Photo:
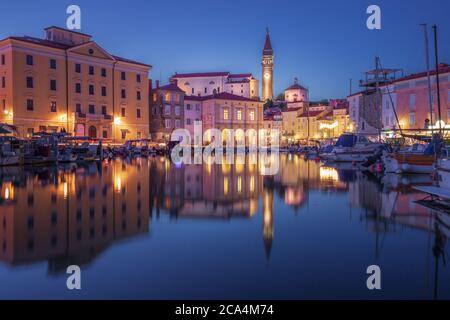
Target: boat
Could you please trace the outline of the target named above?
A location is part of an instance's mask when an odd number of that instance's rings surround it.
[[[364,162],[370,157],[381,151],[384,147],[384,144],[372,142],[365,136],[351,133],[343,133],[339,138],[336,143],[331,152],[328,156],[330,160],[337,162]]]
[[[58,162],[68,163],[69,162],[76,162],[78,158],[78,156],[75,151],[72,150],[72,148],[65,147],[61,149],[60,149],[58,153]]]
[[[35,133],[30,140],[25,142],[24,161],[24,165],[39,165],[51,163],[55,163],[57,161],[58,147],[58,141],[59,137],[57,135],[44,133]]]
[[[415,144],[403,150],[386,154],[383,158],[386,173],[429,173],[433,172],[435,163],[434,146],[431,142],[429,145]]]
[[[436,164],[436,176],[437,184],[433,186],[425,186],[415,187],[416,190],[429,194],[434,201],[435,198],[447,201],[449,207],[450,205],[450,158],[448,157],[449,153],[448,149],[443,149],[441,158],[439,158]]]
[[[77,157],[77,161],[96,161],[101,160],[103,156],[103,152],[102,141],[98,139],[93,139],[89,137],[63,137],[61,140],[61,144],[63,144],[68,148],[69,148],[75,153]]]
[[[131,155],[148,155],[149,153],[149,146],[150,140],[148,139],[139,139],[137,140],[127,140],[124,145],[124,147],[128,150]]]
[[[23,157],[21,154],[20,142],[17,138],[10,136],[0,136],[0,166],[7,166],[18,165],[23,162]]]

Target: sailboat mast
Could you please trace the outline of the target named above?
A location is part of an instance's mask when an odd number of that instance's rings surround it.
[[[433,126],[434,124],[433,119],[433,115],[432,94],[431,86],[430,71],[429,50],[429,45],[427,27],[427,23],[423,24],[422,25],[424,33],[425,47],[426,68],[427,73],[428,93],[429,110],[430,114],[431,132],[433,136]]]
[[[438,106],[439,124],[439,128],[441,136],[442,136],[441,113],[440,92],[439,71],[438,47],[437,34],[437,26],[435,25],[433,26],[434,36],[435,56],[436,77],[437,100]]]

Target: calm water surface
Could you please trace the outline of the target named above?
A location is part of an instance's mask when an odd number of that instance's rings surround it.
[[[164,157],[117,160],[95,164],[31,168],[0,168],[0,298],[79,299],[106,298],[195,299],[253,299],[354,298],[358,299],[411,298],[417,299],[450,298],[450,266],[446,265],[450,219],[447,215],[426,208],[414,202],[425,197],[414,191],[411,186],[431,183],[430,176],[376,176],[355,171],[350,167],[334,167],[292,156],[283,156],[279,173],[271,177],[260,176],[258,165],[193,165],[176,167]],[[80,265],[82,270],[82,290],[77,292],[66,289],[66,267],[73,264]],[[374,292],[366,288],[367,267],[373,264],[380,265],[382,272],[382,290]]]

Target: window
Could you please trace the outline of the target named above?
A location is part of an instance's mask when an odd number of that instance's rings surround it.
[[[104,139],[108,138],[107,130],[103,130],[102,132],[102,136]]]
[[[50,59],[49,62],[49,68],[52,69],[56,69],[56,60],[54,59]]]
[[[165,100],[166,102],[170,102],[171,98],[170,93],[166,93],[165,96]]]
[[[102,77],[106,77],[107,75],[106,69],[104,68],[102,68],[101,71],[101,75]]]
[[[410,112],[409,121],[410,126],[414,126],[416,124],[416,120],[415,113],[411,113]]]
[[[82,112],[81,108],[81,104],[77,103],[76,106],[76,111],[77,113],[81,113]]]
[[[122,139],[126,139],[126,135],[127,131],[123,130],[122,129],[121,134]]]
[[[101,87],[101,92],[102,96],[107,96],[107,94],[106,87],[104,86]]]
[[[6,110],[6,100],[4,99],[2,99],[2,103],[3,111]]]
[[[5,56],[3,53],[1,56],[1,64],[4,65],[5,65]]]
[[[106,105],[102,105],[101,110],[102,114],[105,115],[107,114],[107,109]]]
[[[89,75],[94,75],[94,66],[89,66]]]
[[[56,82],[57,81],[53,79],[51,80],[50,81],[50,90],[55,91],[56,91],[56,86],[57,88]]]
[[[181,123],[179,119],[176,119],[175,122],[175,128],[180,128],[181,127]]]
[[[196,111],[200,111],[200,104],[196,104]]]
[[[121,74],[121,80],[126,80],[126,73],[122,71]]]
[[[194,88],[192,88],[191,91],[192,94],[194,94]]]
[[[137,118],[141,118],[141,109],[137,109]]]
[[[141,92],[139,91],[137,91],[137,99],[138,101],[141,100]]]
[[[193,124],[192,123],[191,119],[189,118],[186,119],[186,124],[189,125]]]
[[[410,108],[414,108],[416,105],[416,94],[411,94],[409,97],[409,104]]]
[[[223,108],[223,120],[229,120],[229,111],[226,107],[224,110]]]
[[[27,110],[29,111],[33,111],[34,109],[34,101],[31,99],[27,99]]]
[[[121,109],[121,115],[122,117],[126,117],[126,110],[123,106]]]
[[[121,91],[121,97],[122,99],[126,99],[126,91],[127,90],[123,89]]]
[[[242,109],[237,109],[237,120],[241,121],[242,119]]]
[[[79,94],[80,92],[81,94],[81,83],[76,83],[75,86],[75,92]]]
[[[189,104],[187,104],[186,107],[187,110],[191,110],[191,105]]]
[[[95,114],[95,105],[90,104],[89,107],[89,113],[91,114]]]
[[[179,106],[175,106],[175,114],[176,116],[180,116],[180,107]]]
[[[207,94],[207,87],[204,88],[204,93]]]
[[[142,75],[138,74],[136,76],[136,81],[139,83],[141,83],[141,76]]]
[[[250,121],[254,121],[255,119],[255,112],[254,110],[250,110],[249,113],[249,117]]]
[[[166,119],[165,122],[165,128],[171,128],[171,120],[170,119]]]
[[[79,63],[75,64],[75,72],[77,73],[81,73],[81,64],[77,64]]]
[[[94,85],[89,85],[89,95],[94,95],[95,90],[94,89]]]
[[[169,105],[165,105],[164,113],[167,115],[170,115],[171,111],[171,106]]]
[[[33,77],[27,77],[26,80],[26,84],[27,88],[32,88],[34,87],[33,82]]]
[[[57,112],[57,105],[56,101],[51,101],[50,106],[50,111],[53,112]]]
[[[31,66],[32,64],[33,66],[33,56],[31,55],[27,55],[26,58],[26,64]]]
[[[3,75],[2,79],[2,83],[1,84],[2,88],[5,88],[6,86],[6,79]]]

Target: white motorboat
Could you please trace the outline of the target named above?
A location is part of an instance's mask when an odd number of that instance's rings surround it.
[[[380,143],[375,143],[368,140],[366,136],[349,133],[345,133],[340,136],[333,149],[329,155],[328,158],[333,161],[340,162],[362,162],[366,161],[369,157],[375,155],[384,145]]]

